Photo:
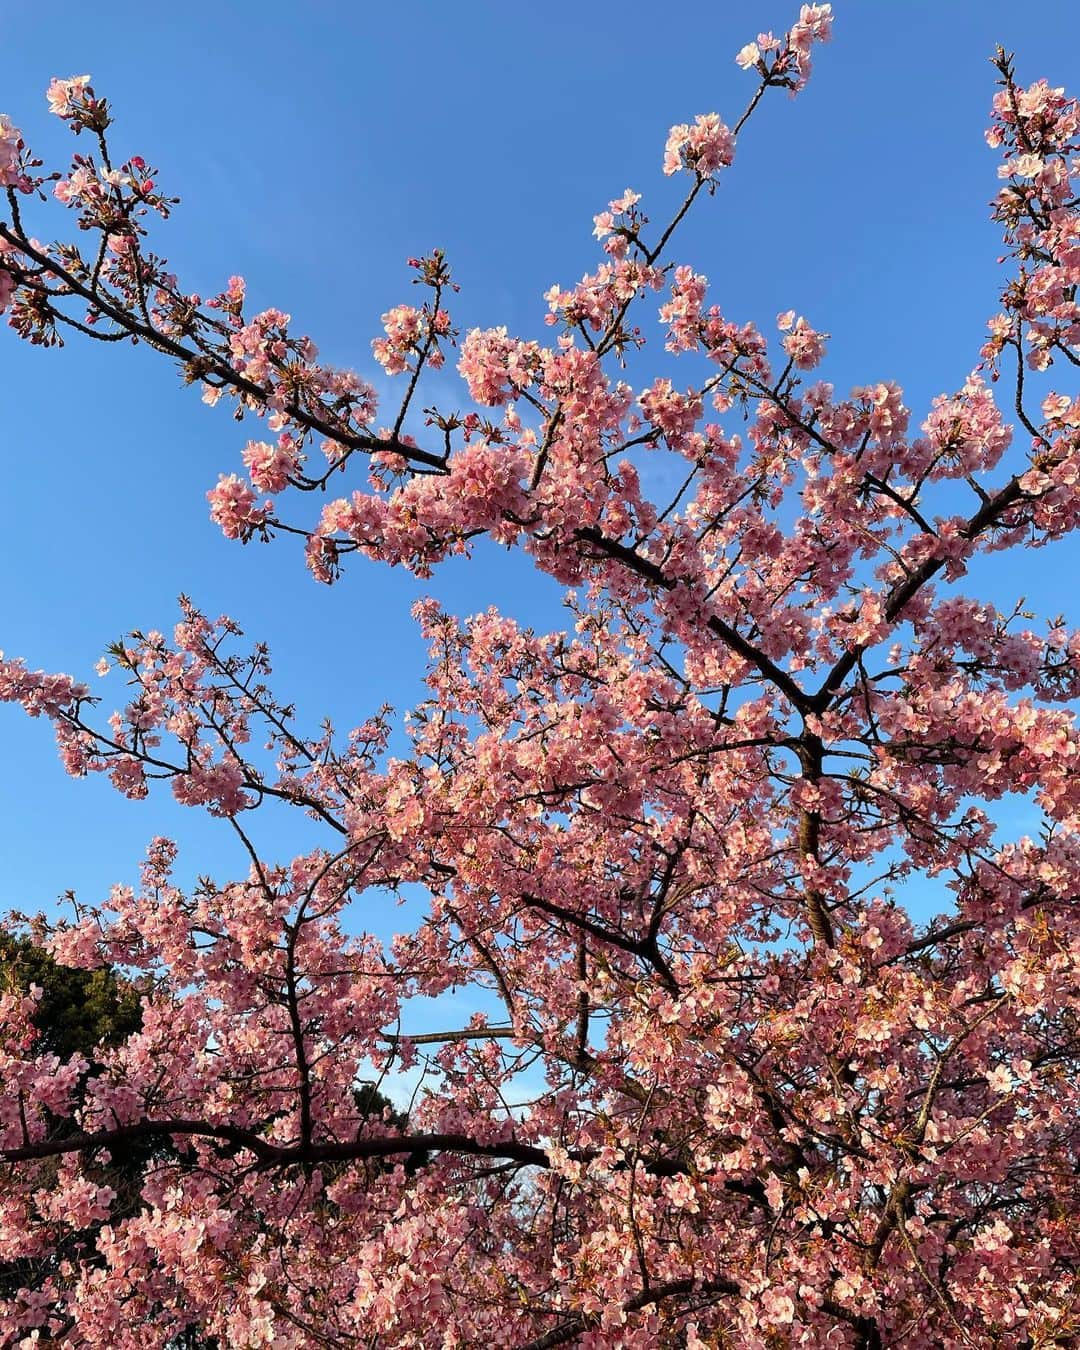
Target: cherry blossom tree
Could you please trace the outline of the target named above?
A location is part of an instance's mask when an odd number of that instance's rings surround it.
[[[32,934],[65,966],[119,969],[144,989],[139,1029],[88,1059],[49,1052],[34,1029],[35,990],[0,994],[0,1261],[65,1254],[0,1304],[5,1345],[165,1346],[202,1334],[228,1346],[1063,1346],[1080,1340],[1076,1237],[1080,747],[1071,704],[1080,689],[1080,634],[968,596],[958,584],[979,555],[1059,541],[1080,522],[1080,397],[1055,381],[1080,361],[1079,105],[1043,81],[1022,85],[1001,50],[988,143],[1001,153],[1002,286],[972,374],[914,426],[895,384],[838,390],[814,377],[827,337],[791,311],[772,334],[726,317],[703,274],[673,256],[678,227],[731,166],[744,125],[770,90],[801,91],[832,20],[828,5],[805,5],[789,33],[760,35],[737,54],[752,92],[731,126],[712,113],[670,130],[662,170],[686,186],[679,210],[658,226],[629,189],[594,218],[602,258],[582,280],[546,294],[548,341],[453,327],[451,266],[440,252],[409,261],[421,298],[385,313],[373,357],[401,391],[389,414],[364,379],[326,364],[283,311],[248,312],[241,278],[208,299],[188,291],[150,246],[150,224],[175,206],[144,157],[113,158],[110,109],[85,76],[52,82],[49,106],[80,138],[70,169],[48,172],[10,121],[0,120],[0,301],[18,335],[46,347],[70,336],[149,345],[257,430],[208,496],[213,519],[238,542],[300,536],[315,579],[335,583],[353,552],[425,575],[484,536],[519,551],[569,590],[567,631],[536,633],[491,610],[462,623],[427,600],[415,612],[430,645],[429,696],[405,721],[401,756],[385,711],[347,732],[311,728],[271,691],[269,652],[185,599],[174,634],[133,632],[103,662],[130,688],[127,705],[103,720],[86,683],[5,661],[0,697],[52,722],[70,774],[104,773],[129,798],[166,785],[178,801],[220,817],[248,858],[240,876],[179,887],[170,839],[151,842],[139,886]],[[247,823],[256,809],[304,811],[325,832],[322,846],[292,859],[263,856]],[[501,1014],[411,1035],[409,1005],[453,988],[500,1000]],[[104,1174],[115,1152],[152,1142],[138,1204],[119,1211]],[[357,1085],[375,1077],[382,1091],[420,1061],[435,1075],[406,1120]],[[388,893],[425,896],[423,919],[385,944],[365,929]],[[468,410],[424,406],[425,378],[455,360]],[[952,888],[952,908],[921,925],[904,902],[930,880]],[[1010,793],[1032,802],[1032,833],[1007,838],[993,806]],[[652,457],[681,467],[671,500],[649,500],[640,469]],[[649,306],[658,305],[666,357],[679,381],[646,371]],[[41,242],[49,196],[72,214],[75,242]]]

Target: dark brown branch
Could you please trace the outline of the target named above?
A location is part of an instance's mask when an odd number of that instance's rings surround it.
[[[971,542],[999,522],[1003,515],[1025,498],[1018,476],[1014,476],[1001,490],[982,505],[960,532],[962,538]],[[890,622],[896,619],[903,609],[946,564],[946,558],[940,557],[926,560],[907,577],[892,588],[884,605],[884,617]],[[824,711],[865,652],[865,645],[859,645],[846,652],[837,662],[816,694],[804,700],[809,709],[818,712]]]
[[[707,620],[707,627],[785,695],[795,708],[801,711],[811,711],[814,705],[812,700],[786,672],[752,644],[749,640],[719,617],[714,615]],[[595,527],[584,527],[575,531],[576,539],[591,545],[660,589],[671,592],[680,584],[679,579],[668,577],[657,564],[643,557],[633,549],[605,535]]]
[[[47,255],[34,247],[27,238],[0,221],[0,237],[39,264],[46,272],[59,278],[64,285],[128,334],[185,364],[205,367],[208,359],[204,352],[187,346],[150,326],[101,293],[93,290]],[[445,471],[446,457],[403,442],[396,436],[384,439],[365,433],[352,432],[309,411],[293,400],[284,404],[284,411],[299,424],[353,450],[394,453],[406,459],[439,471]],[[206,373],[262,404],[266,402],[267,392],[262,386],[248,379],[219,358],[214,358],[212,366]]]
[[[422,1133],[295,1145],[274,1144],[253,1131],[234,1126],[184,1118],[145,1120],[132,1124],[89,1133],[81,1132],[0,1150],[0,1163],[11,1164],[115,1147],[154,1138],[171,1137],[205,1138],[252,1154],[261,1170],[305,1166],[331,1161],[355,1161],[376,1158],[441,1152],[469,1156],[498,1158],[544,1169],[551,1168],[551,1159],[545,1149],[511,1140],[486,1142],[459,1133]],[[651,1157],[641,1161],[647,1172],[658,1177],[672,1177],[685,1174],[690,1166],[677,1158]],[[572,1150],[569,1155],[572,1160],[586,1165],[598,1155],[592,1150]]]

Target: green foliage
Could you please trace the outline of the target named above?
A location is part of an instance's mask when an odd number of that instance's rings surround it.
[[[46,951],[27,938],[0,931],[0,989],[26,994],[33,984],[44,990],[32,1019],[38,1034],[37,1048],[44,1053],[55,1053],[64,1060],[79,1052],[93,1065],[98,1047],[118,1045],[141,1027],[141,1013],[138,988],[109,969],[87,970],[62,967]]]
[[[358,1111],[367,1119],[377,1121],[385,1118],[391,1127],[405,1133],[410,1125],[407,1112],[398,1111],[393,1105],[390,1100],[378,1091],[374,1083],[364,1082],[357,1085],[353,1090],[353,1095]],[[389,1110],[389,1116],[384,1115]]]
[[[43,990],[32,1019],[37,1034],[36,1049],[41,1053],[54,1053],[63,1060],[80,1053],[92,1069],[100,1064],[101,1050],[119,1044],[141,1028],[141,1008],[138,988],[109,968],[86,970],[62,966],[29,938],[0,930],[0,991],[26,995],[34,985]],[[83,1260],[92,1252],[96,1229],[68,1234],[45,1259],[28,1257],[0,1264],[0,1297],[10,1297],[21,1286],[39,1287],[48,1278],[55,1278],[61,1262]],[[147,1145],[114,1150],[111,1164],[98,1169],[100,1183],[111,1185],[117,1192],[116,1214],[121,1217],[137,1211],[140,1179],[152,1151]],[[76,1128],[72,1120],[56,1120],[52,1131],[62,1132]]]

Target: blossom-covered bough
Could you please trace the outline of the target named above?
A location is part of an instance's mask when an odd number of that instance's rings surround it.
[[[72,330],[103,341],[140,340],[180,363],[184,377],[262,428],[209,495],[214,519],[237,540],[301,534],[314,576],[332,582],[353,551],[424,574],[483,535],[519,549],[569,588],[570,631],[539,635],[492,611],[461,623],[426,601],[416,611],[431,645],[430,698],[407,719],[408,757],[391,756],[386,711],[344,736],[312,731],[271,693],[267,652],[186,601],[174,635],[132,633],[107,658],[133,689],[128,706],[102,723],[87,685],[3,662],[0,697],[53,720],[69,772],[105,772],[131,798],[166,779],[177,799],[222,817],[249,858],[238,879],[177,888],[170,840],[151,844],[141,885],[36,936],[70,966],[118,965],[145,988],[141,1028],[91,1070],[35,1051],[31,998],[0,997],[0,1263],[34,1254],[41,1279],[0,1303],[4,1342],[151,1347],[198,1335],[228,1346],[1067,1346],[1080,1338],[1076,1238],[1080,748],[1070,704],[1080,689],[1080,636],[970,598],[955,585],[979,553],[1057,541],[1080,519],[1080,399],[1056,380],[1079,362],[1078,104],[1043,82],[1021,87],[1002,52],[989,141],[1004,154],[995,212],[1007,239],[1006,280],[974,373],[912,432],[899,388],[811,383],[826,337],[789,312],[774,339],[724,316],[702,275],[670,257],[678,222],[732,162],[739,130],[769,87],[802,88],[813,43],[829,36],[830,7],[809,5],[785,36],[761,35],[738,54],[757,91],[732,128],[713,114],[671,129],[663,164],[688,190],[666,228],[654,228],[629,189],[594,221],[605,259],[576,285],[548,292],[550,345],[494,329],[467,333],[457,355],[470,410],[418,409],[425,379],[456,343],[445,257],[410,260],[426,301],[390,310],[373,354],[404,392],[383,424],[370,385],[328,365],[277,309],[249,316],[240,278],[207,301],[187,292],[148,246],[147,221],[173,207],[142,157],[110,158],[110,111],[85,77],[53,82],[48,99],[87,147],[62,176],[45,172],[9,121],[0,121],[0,301],[18,334],[47,346]],[[261,856],[244,821],[256,808],[304,810],[326,831],[324,847],[288,861]],[[406,1124],[366,1112],[356,1084],[375,1070],[386,1084],[425,1057],[436,1072]],[[454,988],[501,1000],[502,1015],[410,1035],[410,1001]],[[122,1213],[102,1175],[112,1151],[154,1138],[169,1142]],[[687,381],[640,379],[649,293]],[[426,916],[387,946],[364,931],[365,914],[420,888]],[[75,215],[78,243],[41,243],[30,224],[48,190]],[[917,927],[901,903],[928,876],[953,888],[953,910]],[[648,455],[682,464],[678,494],[652,503],[638,473]],[[1005,840],[992,803],[1027,793],[1042,827]]]

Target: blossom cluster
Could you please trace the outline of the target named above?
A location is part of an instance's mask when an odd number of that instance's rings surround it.
[[[793,93],[798,93],[805,87],[812,69],[811,55],[813,44],[828,41],[831,36],[833,18],[831,4],[805,4],[801,6],[799,19],[781,40],[769,32],[759,34],[756,40],[743,46],[736,56],[736,63],[744,69],[754,68],[776,80],[787,83]]]

